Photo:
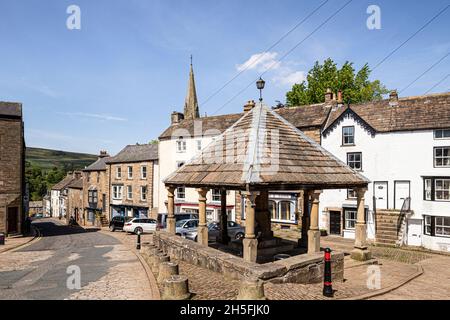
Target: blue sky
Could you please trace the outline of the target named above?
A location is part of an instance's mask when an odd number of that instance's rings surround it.
[[[209,115],[240,112],[246,100],[258,98],[258,93],[253,85],[229,103],[225,104],[268,67],[273,66],[263,77],[266,81],[265,101],[272,106],[276,100],[285,101],[285,94],[294,81],[299,81],[316,61],[332,57],[339,65],[348,60],[354,62],[357,69],[367,62],[373,67],[448,4],[449,0],[409,1],[376,1],[354,0],[339,13],[281,61],[279,59],[348,1],[330,0],[308,20],[206,103],[207,98],[245,67],[245,63],[257,57],[324,1],[288,0],[255,1],[221,0],[212,1],[100,0],[58,0],[48,1],[1,0],[0,5],[0,100],[23,102],[24,108],[26,143],[30,146],[94,153],[104,148],[114,155],[126,144],[144,143],[156,138],[169,124],[171,111],[182,111],[186,91],[190,54],[194,55],[194,67],[201,114]],[[450,8],[373,71],[371,79],[380,79],[389,89],[402,89],[450,51]],[[401,92],[399,96],[422,95],[450,72],[450,55],[407,89]],[[66,9],[73,3],[81,8],[81,30],[68,30]],[[375,4],[381,8],[381,30],[369,30],[366,25],[368,6]],[[449,77],[430,92],[450,91]]]

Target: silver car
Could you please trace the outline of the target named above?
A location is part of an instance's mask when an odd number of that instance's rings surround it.
[[[198,225],[198,219],[183,219],[185,220],[180,220],[176,222],[176,235],[178,235],[180,236],[185,233],[196,229]]]
[[[245,228],[237,223],[232,221],[227,221],[227,227],[228,235],[231,240],[237,240],[245,237]],[[220,226],[218,222],[212,222],[208,224],[208,241],[215,241],[219,235],[220,231]],[[183,233],[181,237],[195,241],[197,241],[197,229],[189,230]]]

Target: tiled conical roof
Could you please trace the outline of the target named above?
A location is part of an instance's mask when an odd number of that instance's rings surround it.
[[[196,156],[168,177],[165,181],[166,185],[183,185],[189,187],[226,187],[238,189],[259,188],[281,189],[296,188],[315,188],[319,189],[336,188],[348,188],[367,185],[369,180],[349,167],[315,142],[274,111],[260,104],[240,118],[237,122],[207,146]]]

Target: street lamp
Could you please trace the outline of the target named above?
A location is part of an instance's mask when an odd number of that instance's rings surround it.
[[[263,90],[265,86],[265,82],[260,76],[259,80],[256,81],[256,85],[258,90],[260,90],[260,101],[261,103],[263,99],[262,98],[262,90]]]

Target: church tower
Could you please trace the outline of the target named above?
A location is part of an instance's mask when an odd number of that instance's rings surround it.
[[[192,61],[192,57],[191,55],[191,60],[189,77],[187,94],[186,96],[184,108],[184,119],[195,119],[200,117],[196,91]]]

